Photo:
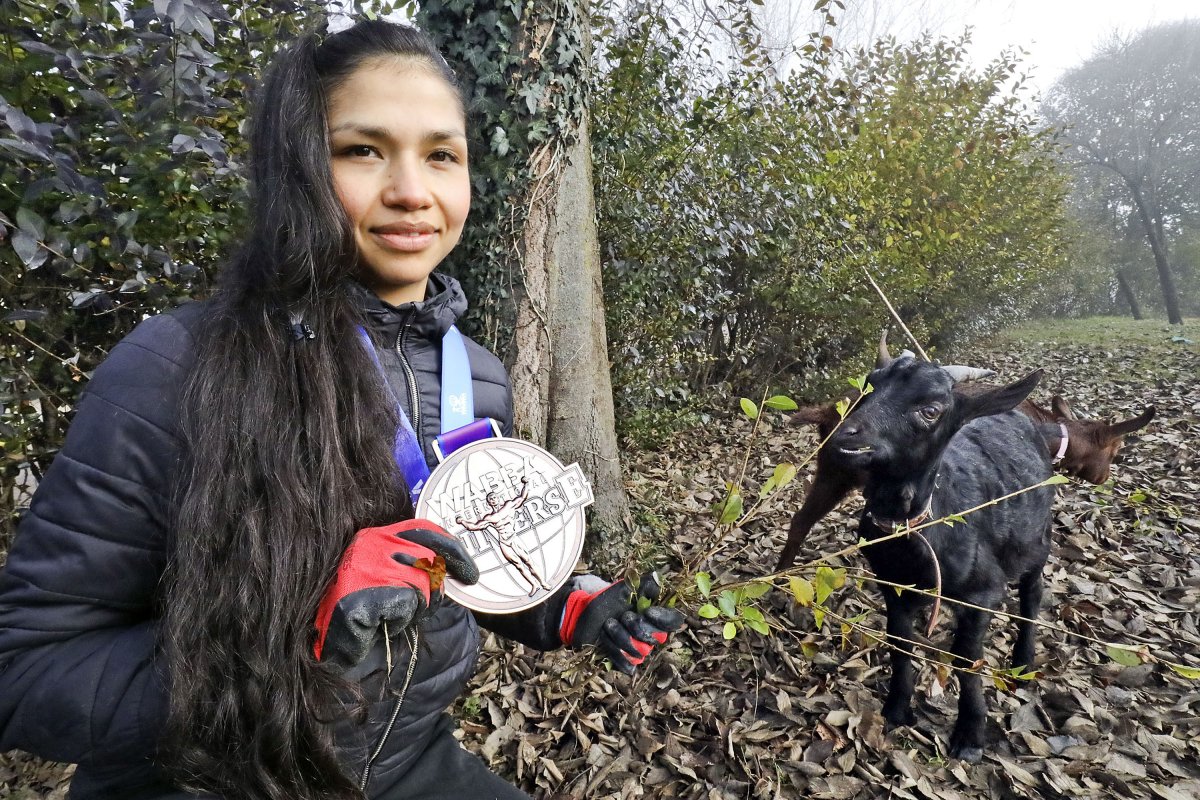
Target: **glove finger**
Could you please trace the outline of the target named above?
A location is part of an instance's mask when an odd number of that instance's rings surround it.
[[[645,656],[639,653],[633,645],[630,638],[616,619],[610,619],[604,626],[596,643],[601,652],[611,661],[615,668],[626,674],[633,674],[636,665],[644,661]],[[630,650],[626,650],[623,644],[628,644]]]
[[[632,637],[644,643],[651,645],[659,645],[665,643],[668,637],[668,633],[649,622],[642,614],[627,612],[621,615],[620,621]]]
[[[331,656],[347,666],[353,666],[362,661],[370,650],[383,622],[398,628],[406,628],[425,606],[424,598],[420,592],[409,586],[396,587],[372,587],[354,592],[341,599],[333,609],[324,643],[323,656]]]
[[[669,633],[679,630],[683,627],[686,619],[683,613],[675,609],[662,606],[651,606],[641,613],[651,624],[660,629]]]
[[[651,571],[646,573],[642,576],[638,586],[638,596],[647,598],[652,601],[658,599],[661,589],[661,581],[657,571]]]
[[[421,527],[408,528],[394,533],[397,539],[413,543],[425,548],[442,557],[446,564],[447,573],[464,584],[475,584],[479,578],[478,567],[459,541],[448,533],[425,520],[413,520],[421,523]]]

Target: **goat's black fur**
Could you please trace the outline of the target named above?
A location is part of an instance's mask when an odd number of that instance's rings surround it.
[[[952,378],[935,365],[908,358],[882,358],[869,380],[875,390],[867,395],[826,446],[840,467],[866,473],[865,506],[858,533],[868,541],[891,534],[892,524],[919,517],[928,507],[933,519],[960,512],[1043,481],[1051,475],[1051,458],[1031,419],[1013,410],[1036,385],[1042,374],[1038,370],[1019,382],[971,396],[954,391]],[[1053,489],[1047,487],[1021,494],[966,516],[964,522],[934,525],[921,531],[938,557],[943,596],[993,610],[1001,604],[1010,582],[1018,582],[1021,616],[1035,618],[1042,597],[1042,568],[1048,555]],[[914,719],[911,705],[914,682],[911,642],[917,610],[933,602],[926,595],[884,587],[888,636],[894,646],[890,686],[883,713],[890,725],[910,724]],[[863,548],[878,579],[928,590],[935,585],[933,562],[925,546],[910,535]],[[959,715],[950,742],[951,756],[977,761],[982,755],[986,710],[979,673],[960,672]],[[991,613],[955,605],[956,626],[951,649],[956,667],[969,668],[980,659]],[[1034,660],[1034,625],[1021,622],[1012,664],[1029,668]]]

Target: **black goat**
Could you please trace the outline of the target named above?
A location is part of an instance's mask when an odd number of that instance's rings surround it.
[[[902,527],[955,514],[1040,482],[1051,476],[1051,457],[1032,420],[1012,410],[1034,389],[1042,375],[1041,369],[1012,384],[984,391],[956,392],[952,376],[938,366],[907,356],[892,360],[884,348],[869,381],[875,390],[865,396],[826,445],[838,469],[865,474],[865,505],[858,534],[868,540],[879,539]],[[1035,618],[1042,598],[1042,569],[1050,551],[1052,487],[1026,492],[966,516],[964,522],[934,525],[914,534],[865,547],[863,551],[879,580],[930,590],[936,585],[934,552],[940,569],[942,595],[989,611],[955,605],[956,625],[951,649],[955,666],[970,670],[981,658],[991,610],[999,606],[1010,582],[1018,581],[1021,616]],[[927,595],[881,586],[887,612],[887,633],[892,645],[892,674],[883,713],[890,727],[914,722],[911,706],[914,683],[911,643],[916,612],[933,601]],[[950,740],[950,755],[970,761],[981,758],[986,710],[979,673],[960,672],[959,715]],[[1012,664],[1028,668],[1034,663],[1034,626],[1020,622]]]

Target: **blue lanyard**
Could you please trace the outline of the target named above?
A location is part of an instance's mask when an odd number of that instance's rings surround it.
[[[444,335],[442,341],[440,430],[444,434],[474,423],[473,382],[464,339],[453,324]],[[400,423],[394,448],[394,456],[415,501],[430,473],[419,437],[400,402],[393,394]],[[381,380],[391,394],[391,388],[371,338],[360,325],[358,331],[379,371]]]

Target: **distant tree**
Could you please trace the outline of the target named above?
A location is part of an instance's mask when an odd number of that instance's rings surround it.
[[[1070,148],[1068,156],[1080,169],[1105,174],[1111,181],[1112,194],[1100,191],[1099,202],[1108,202],[1110,197],[1135,221],[1151,249],[1168,318],[1172,324],[1183,324],[1178,292],[1170,257],[1171,242],[1197,212],[1197,181],[1200,176],[1200,23],[1184,21],[1150,28],[1127,41],[1114,38],[1085,63],[1066,74],[1048,93],[1044,111],[1051,121],[1061,126]]]

